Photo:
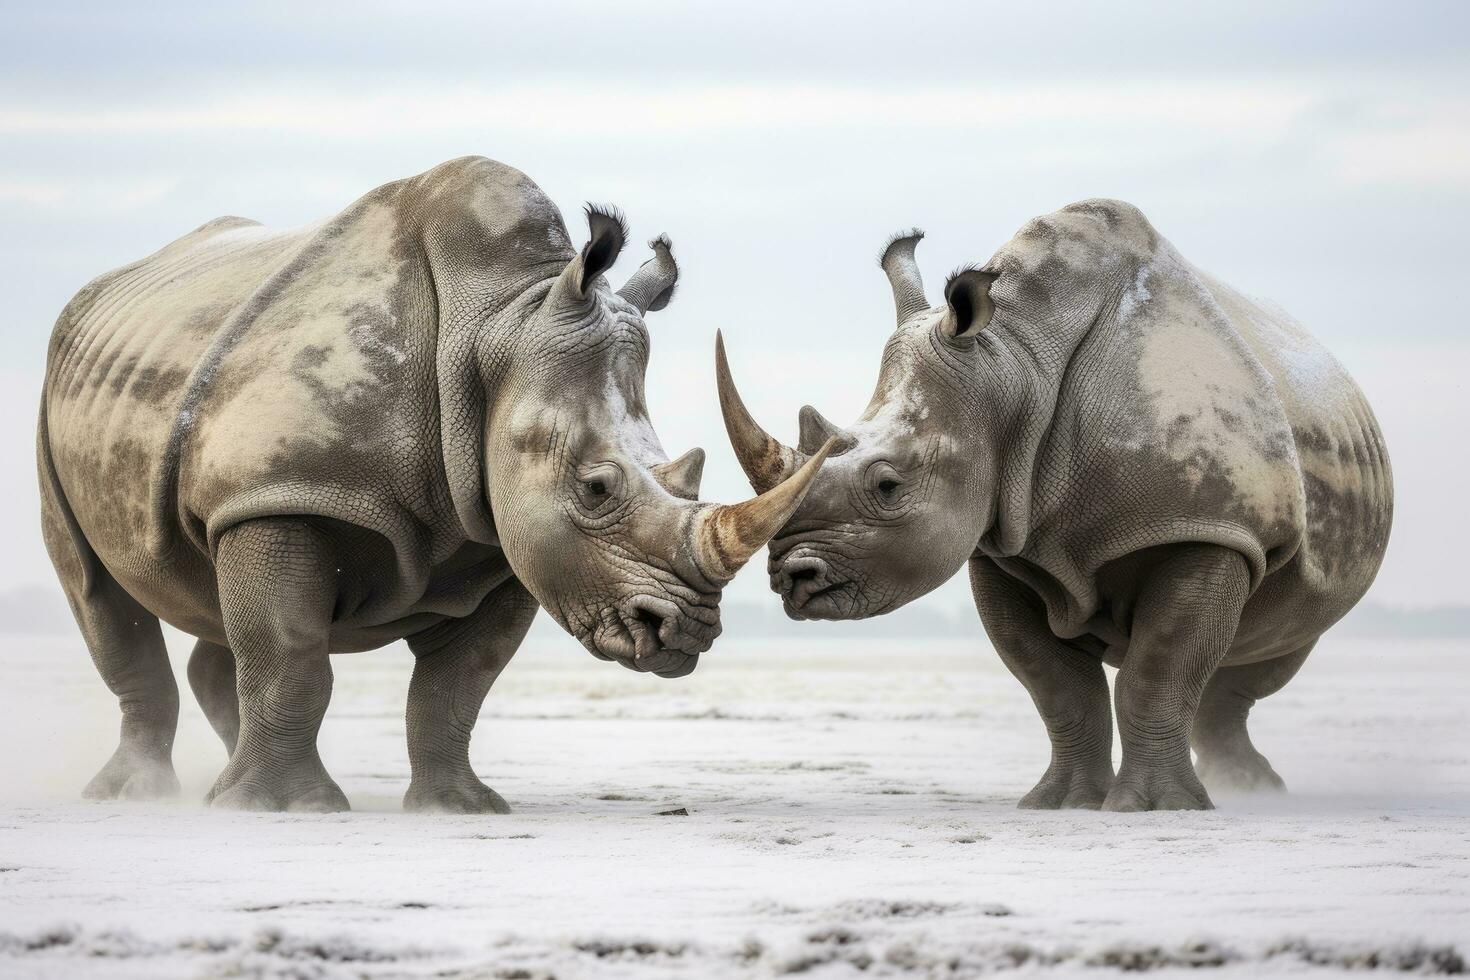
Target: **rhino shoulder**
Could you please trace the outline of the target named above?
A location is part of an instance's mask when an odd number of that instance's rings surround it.
[[[561,213],[551,199],[530,177],[516,168],[482,156],[465,156],[445,162],[408,181],[403,203],[406,218],[431,231],[431,237],[450,252],[474,251],[484,256],[499,255],[505,260],[533,264],[544,261],[566,262],[575,253]]]

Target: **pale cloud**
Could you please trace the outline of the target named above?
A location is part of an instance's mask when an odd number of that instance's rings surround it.
[[[487,87],[400,84],[368,91],[341,89],[329,85],[273,91],[267,86],[253,92],[139,106],[126,102],[110,106],[64,104],[0,107],[0,133],[14,135],[276,131],[359,138],[373,132],[410,133],[462,129],[467,123],[500,129],[596,132],[861,127],[935,128],[969,126],[1037,126],[1057,123],[1198,128],[1259,140],[1280,132],[1298,115],[1335,92],[1290,78],[1271,82],[1242,83],[1226,79],[1184,80],[1163,87],[1154,81],[1106,81],[1063,84],[972,84],[909,88],[762,84],[685,86],[599,87],[593,100],[583,84],[549,83]]]
[[[1470,104],[1459,104],[1448,115],[1459,121],[1440,121],[1414,122],[1402,127],[1385,126],[1366,132],[1347,133],[1335,138],[1336,178],[1348,184],[1407,183],[1470,187]]]
[[[155,204],[167,197],[178,185],[177,179],[169,177],[144,178],[135,180],[99,179],[80,186],[74,182],[55,180],[10,180],[0,177],[0,205],[18,205],[26,208],[94,217],[100,214],[122,214]]]

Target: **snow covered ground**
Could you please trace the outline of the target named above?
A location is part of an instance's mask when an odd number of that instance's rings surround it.
[[[225,758],[187,692],[176,756],[186,799],[170,805],[80,803],[76,794],[114,747],[116,709],[76,640],[6,637],[0,709],[0,977],[535,977],[958,976],[1009,970],[1045,976],[1114,969],[1320,976],[1367,967],[1441,973],[1462,971],[1470,948],[1470,651],[1463,642],[1326,639],[1295,682],[1256,711],[1255,737],[1294,790],[1284,798],[1221,798],[1214,813],[1020,813],[1013,804],[1045,767],[1047,744],[1027,697],[978,638],[974,641],[722,640],[692,677],[670,683],[594,661],[567,639],[541,631],[492,691],[473,746],[477,769],[517,810],[510,817],[421,817],[398,811],[407,776],[402,714],[410,660],[403,648],[336,659],[337,690],[321,741],[325,760],[357,809],[334,816],[218,814],[197,802]]]

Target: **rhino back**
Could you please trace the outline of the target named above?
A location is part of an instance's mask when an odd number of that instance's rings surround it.
[[[1109,563],[1160,545],[1199,540],[1231,547],[1247,558],[1257,590],[1237,645],[1250,648],[1291,621],[1319,632],[1354,604],[1373,578],[1386,541],[1391,492],[1381,438],[1358,388],[1330,355],[1285,316],[1267,310],[1196,270],[1130,206],[1117,202],[1082,202],[1052,217],[1047,236],[1017,243],[1026,261],[1000,254],[1000,264],[1020,280],[1011,287],[1018,310],[1007,326],[1037,349],[1057,348],[1046,430],[1038,441],[1027,499],[1026,545],[1019,555],[1001,559],[1033,582],[1048,603],[1053,627],[1066,636],[1083,632],[1100,611],[1099,576]]]
[[[300,234],[268,233],[254,221],[224,217],[203,226],[144,259],[101,276],[79,292],[59,317],[51,339],[43,398],[42,465],[49,469],[83,540],[75,543],[80,553],[96,555],[118,578],[139,582],[143,591],[165,590],[177,573],[207,593],[213,580],[197,556],[183,555],[171,574],[158,568],[145,543],[161,536],[150,501],[161,478],[170,435],[193,376],[224,321],[256,284],[282,265],[299,242]],[[195,621],[210,602],[208,594],[178,611],[178,618]]]

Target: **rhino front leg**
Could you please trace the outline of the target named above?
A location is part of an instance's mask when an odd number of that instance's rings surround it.
[[[511,579],[490,594],[472,616],[446,623],[409,639],[409,644],[417,659],[410,685],[407,708],[407,736],[412,779],[403,802],[408,811],[462,813],[511,812],[503,798],[477,778],[468,756],[470,738],[485,696],[522,641],[538,608],[535,600],[517,580]]]
[[[225,631],[235,656],[240,726],[234,753],[206,799],[212,806],[252,810],[331,812],[349,809],[346,797],[327,773],[317,752],[316,738],[333,686],[327,645],[335,594],[334,565],[329,544],[318,530],[302,520],[267,519],[244,522],[221,535],[216,561]]]
[[[1112,717],[1108,688],[1101,661],[1063,643],[1050,632],[1042,603],[1028,588],[998,569],[990,559],[977,557],[970,562],[972,588],[985,629],[1004,663],[1026,687],[1046,727],[1051,743],[1051,762],[1037,785],[1018,804],[1027,809],[1100,808],[1114,779],[1111,757]]]
[[[1119,774],[1102,807],[1107,810],[1210,809],[1214,807],[1190,760],[1190,736],[1203,691],[1231,645],[1249,589],[1249,570],[1243,557],[1230,549],[1209,545],[1187,545],[1173,550],[1148,572],[1135,604],[1130,641],[1116,682],[1115,703],[1124,752]]]

